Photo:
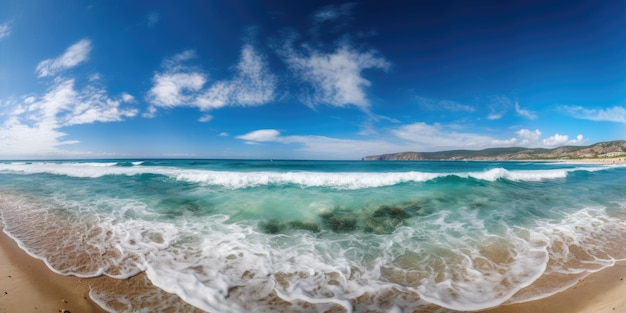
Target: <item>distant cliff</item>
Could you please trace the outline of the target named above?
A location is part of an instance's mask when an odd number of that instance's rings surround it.
[[[552,149],[536,148],[513,147],[507,148],[492,148],[481,150],[455,150],[435,152],[405,152],[389,154],[369,156],[363,157],[362,160],[466,160],[544,160],[593,158],[626,156],[626,141],[622,140],[602,142],[587,146],[564,146]]]

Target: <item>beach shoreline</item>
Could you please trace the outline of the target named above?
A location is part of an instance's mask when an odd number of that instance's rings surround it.
[[[580,164],[602,164],[611,165],[626,164],[626,157],[617,157],[613,158],[597,158],[575,159],[569,159],[555,160],[558,161],[567,163]]]
[[[61,312],[65,310],[71,312],[107,312],[89,298],[90,283],[97,280],[106,278],[82,278],[60,275],[50,270],[43,261],[34,258],[21,249],[13,239],[3,232],[0,232],[0,308],[0,313],[9,312]],[[524,303],[506,304],[493,308],[479,311],[486,313],[519,313],[542,312],[564,313],[569,312],[583,313],[600,312],[626,312],[626,298],[622,296],[626,293],[626,261],[621,261],[612,266],[595,273],[591,274],[572,287],[549,297]]]
[[[0,313],[21,312],[67,312],[107,312],[89,298],[90,282],[99,278],[89,279],[70,276],[64,276],[51,271],[44,262],[31,256],[19,247],[17,243],[0,229]]]
[[[144,273],[125,279],[116,279],[105,276],[93,278],[82,278],[61,275],[54,272],[42,261],[22,250],[13,238],[5,233],[0,223],[0,313],[9,312],[102,312],[109,310],[135,311],[147,307],[163,309],[185,307],[184,312],[194,311],[190,304],[185,303],[177,296],[166,292],[154,286]],[[542,299],[516,304],[505,303],[496,307],[479,311],[493,313],[564,312],[626,312],[626,300],[623,296],[626,292],[626,260],[580,279],[575,285],[551,296]],[[556,160],[550,162],[559,162],[591,165],[593,170],[597,167],[620,170],[626,162],[624,158]],[[571,280],[566,285],[550,277],[536,285],[548,282],[556,286],[570,286]],[[57,243],[54,239],[44,242],[45,247],[56,248]],[[5,215],[0,217],[0,222],[9,222],[9,210],[4,210]],[[147,303],[145,298],[137,297],[142,294],[152,294],[152,303]],[[535,294],[539,293],[532,290],[536,287],[532,285],[522,290]],[[23,216],[13,216],[15,221],[29,220]],[[37,225],[58,225],[48,220]],[[35,242],[42,237],[35,231]],[[8,197],[7,206],[11,207],[12,199]],[[444,309],[436,312],[458,312]],[[75,253],[76,249],[69,249],[67,253]],[[124,297],[125,301],[117,301],[118,297]],[[126,302],[133,302],[132,306],[126,306]],[[17,233],[21,228],[13,228]],[[616,191],[624,190],[619,186]],[[618,240],[624,235],[617,235]],[[618,253],[622,259],[624,254]]]

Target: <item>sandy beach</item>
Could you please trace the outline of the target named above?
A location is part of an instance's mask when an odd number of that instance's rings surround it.
[[[560,160],[560,161],[569,163],[582,164],[604,164],[609,165],[626,164],[626,158],[624,157],[619,157],[617,158],[602,158],[580,159],[574,159]]]
[[[32,257],[19,248],[11,238],[2,232],[0,236],[0,313],[21,312],[106,312],[95,303],[88,296],[91,283],[107,278],[84,279],[59,275],[49,270],[43,262]],[[569,313],[574,312],[583,313],[626,312],[626,280],[626,262],[618,262],[613,266],[591,275],[582,280],[575,286],[565,291],[544,299],[525,303],[505,305],[495,308],[481,311],[491,313],[525,313],[536,312]]]
[[[70,312],[106,312],[89,298],[89,279],[82,279],[75,277],[70,277],[57,274],[48,269],[44,262],[32,257],[18,247],[15,241],[4,233],[0,231],[0,313],[25,312]]]

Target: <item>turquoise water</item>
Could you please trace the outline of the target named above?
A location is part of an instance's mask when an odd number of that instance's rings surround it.
[[[0,162],[0,212],[5,232],[17,240],[28,253],[45,261],[51,269],[61,274],[88,277],[106,275],[121,280],[144,272],[150,283],[194,306],[210,312],[318,312],[331,309],[346,312],[386,311],[405,312],[435,307],[452,310],[479,310],[508,302],[519,302],[543,297],[565,289],[584,276],[626,258],[626,167],[559,163],[505,162],[405,162],[186,160],[63,161]],[[142,305],[127,295],[93,292],[90,296],[105,307],[113,300],[128,305],[114,310],[131,312]]]

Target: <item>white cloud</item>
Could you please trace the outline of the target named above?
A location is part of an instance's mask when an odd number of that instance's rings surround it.
[[[561,135],[557,133],[556,134],[543,140],[543,144],[546,146],[558,146],[567,144],[571,144],[575,145],[577,144],[581,144],[584,140],[583,136],[580,133],[576,138],[576,139],[569,140],[569,137],[566,135]]]
[[[556,135],[541,140],[542,133],[537,128],[533,131],[526,129],[521,129],[515,132],[515,136],[505,139],[500,139],[495,137],[479,134],[456,131],[451,125],[445,125],[437,124],[431,125],[424,123],[414,123],[391,130],[391,134],[417,145],[419,151],[428,151],[454,149],[468,149],[475,150],[494,147],[523,146],[530,147],[551,147],[566,144],[570,144],[574,145],[583,143],[584,139],[582,135],[578,135],[575,139],[569,140],[567,135]]]
[[[147,118],[152,118],[156,117],[157,109],[155,106],[152,105],[147,108],[147,112],[142,113],[142,117]]]
[[[203,74],[195,72],[184,73],[180,72],[176,73],[166,72],[167,73],[156,74],[153,78],[153,86],[148,93],[148,99],[151,104],[162,107],[191,106],[197,92],[202,88],[206,81],[206,77]]]
[[[76,78],[66,78],[56,77],[43,95],[31,94],[20,97],[22,100],[10,100],[0,101],[0,117],[4,117],[4,121],[0,126],[0,156],[9,158],[77,156],[77,154],[59,148],[79,142],[74,140],[63,140],[68,135],[62,130],[73,125],[120,121],[137,116],[138,110],[126,105],[134,101],[134,97],[127,93],[122,93],[118,96],[112,98],[105,89],[91,84],[92,80],[86,77],[87,85],[80,89],[76,87]],[[38,69],[41,78],[52,75],[86,60],[90,44],[89,41],[82,41],[67,49],[64,55],[56,59],[49,59],[39,64]]]
[[[417,96],[416,99],[418,104],[422,109],[429,110],[443,110],[453,112],[458,112],[462,111],[467,112],[474,112],[475,108],[471,106],[467,105],[451,100],[440,100],[423,97]]]
[[[91,50],[91,41],[87,39],[83,39],[66,49],[66,51],[59,57],[52,59],[47,59],[39,63],[36,68],[36,72],[38,73],[38,77],[46,77],[55,75],[63,71],[74,67],[88,60],[88,57]]]
[[[586,109],[580,106],[572,106],[564,105],[557,108],[561,111],[575,118],[588,120],[595,121],[602,121],[622,123],[626,123],[626,109],[620,106],[616,106],[604,109]]]
[[[560,145],[566,143],[568,140],[568,136],[566,135],[561,135],[557,133],[556,134],[543,140],[544,145],[553,146]]]
[[[121,96],[123,101],[128,103],[136,101],[135,100],[134,96],[124,92]]]
[[[144,113],[144,117],[153,117],[156,113],[156,107],[164,107],[169,108],[179,106],[193,106],[193,102],[197,96],[198,92],[202,89],[207,80],[206,75],[200,72],[191,70],[182,64],[185,61],[195,58],[196,54],[194,50],[187,50],[182,52],[164,60],[162,65],[165,70],[160,73],[155,73],[152,80],[153,84],[147,95],[147,100],[153,105],[149,107],[149,113]]]
[[[570,142],[570,143],[581,144],[585,142],[586,141],[583,136],[584,135],[581,134],[577,135],[576,139],[575,139],[571,141]]]
[[[493,113],[493,112],[488,115],[487,114],[487,119],[492,120],[497,120],[501,118],[504,114],[502,112],[500,113]]]
[[[326,53],[309,49],[304,53],[297,52],[291,48],[286,47],[283,52],[287,63],[299,78],[309,83],[313,89],[313,94],[308,101],[312,105],[319,103],[324,103],[340,107],[354,105],[366,111],[369,109],[369,102],[364,89],[372,84],[362,76],[362,71],[368,69],[381,69],[386,70],[391,66],[388,62],[373,51],[361,52],[344,44],[331,53]]]
[[[58,148],[58,146],[77,143],[75,141],[65,141],[61,140],[66,134],[53,128],[40,125],[30,126],[22,123],[13,116],[0,127],[0,156],[9,158],[14,157],[60,155],[65,153]]]
[[[206,114],[202,116],[197,120],[200,122],[208,122],[212,120],[213,118],[213,116],[208,114]]]
[[[215,83],[203,93],[197,96],[195,100],[194,104],[203,110],[217,109],[228,105],[231,96],[234,92],[234,85],[221,81]]]
[[[513,146],[518,142],[518,138],[512,137],[512,138],[501,140],[494,140],[493,142],[495,146]]]
[[[4,38],[9,36],[11,32],[10,22],[7,22],[3,24],[0,24],[0,39]]]
[[[227,137],[230,135],[226,132],[222,132],[218,135],[221,137]]]
[[[222,80],[214,82],[205,88],[208,79],[205,74],[182,65],[183,62],[195,57],[195,51],[188,50],[167,59],[163,62],[164,72],[155,74],[153,78],[153,86],[148,93],[147,100],[152,104],[143,116],[150,117],[155,115],[158,107],[166,107],[170,108],[180,106],[196,107],[203,111],[207,111],[227,106],[252,106],[266,104],[274,99],[277,79],[269,70],[267,63],[263,57],[250,45],[246,44],[242,47],[240,60],[237,65],[234,77],[228,80]],[[209,115],[200,118],[201,121],[210,121]]]
[[[62,126],[66,126],[82,124],[90,124],[96,122],[113,122],[122,121],[126,118],[131,118],[137,116],[138,110],[133,108],[121,108],[123,103],[131,102],[133,98],[131,95],[124,93],[119,97],[115,98],[111,98],[107,95],[106,90],[89,86],[82,90],[77,92],[70,106],[66,108],[67,112],[57,113],[57,120],[61,122]]]
[[[519,144],[523,146],[538,145],[540,141],[541,133],[538,129],[531,131],[527,129],[521,129],[515,133],[518,135]]]
[[[521,108],[518,102],[515,103],[515,107],[516,113],[520,116],[522,116],[532,120],[536,119],[537,117],[535,113],[525,109]]]
[[[578,145],[586,142],[582,134],[577,135],[575,139],[570,140],[568,135],[561,135],[557,133],[555,135],[542,139],[541,140],[542,133],[537,128],[533,131],[526,129],[521,129],[516,132],[517,137],[512,138],[507,141],[512,144],[516,144],[520,146],[535,147],[552,147],[564,145],[566,144],[571,145]]]
[[[108,122],[119,121],[136,116],[138,111],[135,109],[122,107],[132,96],[126,93],[114,98],[108,96],[106,90],[92,86],[88,86],[80,90],[75,89],[75,79],[68,79],[64,80],[57,80],[43,96],[27,96],[20,102],[11,102],[7,104],[14,110],[2,113],[8,118],[0,127],[0,150],[3,156],[33,156],[68,155],[67,151],[60,150],[59,146],[78,143],[76,141],[69,141],[61,139],[67,135],[59,129],[69,126],[99,122]]]
[[[24,104],[27,108],[23,113],[14,117],[19,117],[26,120],[34,121],[35,124],[46,125],[55,128],[81,124],[87,124],[97,122],[106,122],[121,121],[125,118],[133,117],[137,115],[137,110],[130,108],[121,108],[122,104],[128,102],[130,94],[124,93],[119,98],[112,98],[108,96],[106,90],[92,86],[88,86],[81,90],[75,90],[75,79],[59,80],[41,97],[29,103],[25,100]]]
[[[253,131],[243,135],[237,136],[236,138],[248,141],[259,142],[281,141],[280,132],[274,129],[262,129],[260,130]]]
[[[277,79],[269,70],[267,63],[261,55],[250,45],[246,44],[242,48],[240,60],[236,67],[237,71],[234,77],[230,80],[217,81],[203,93],[199,95],[195,101],[196,105],[203,110],[209,110],[218,108],[229,105],[246,106],[252,106],[261,105],[272,101],[275,97],[275,92]]]

